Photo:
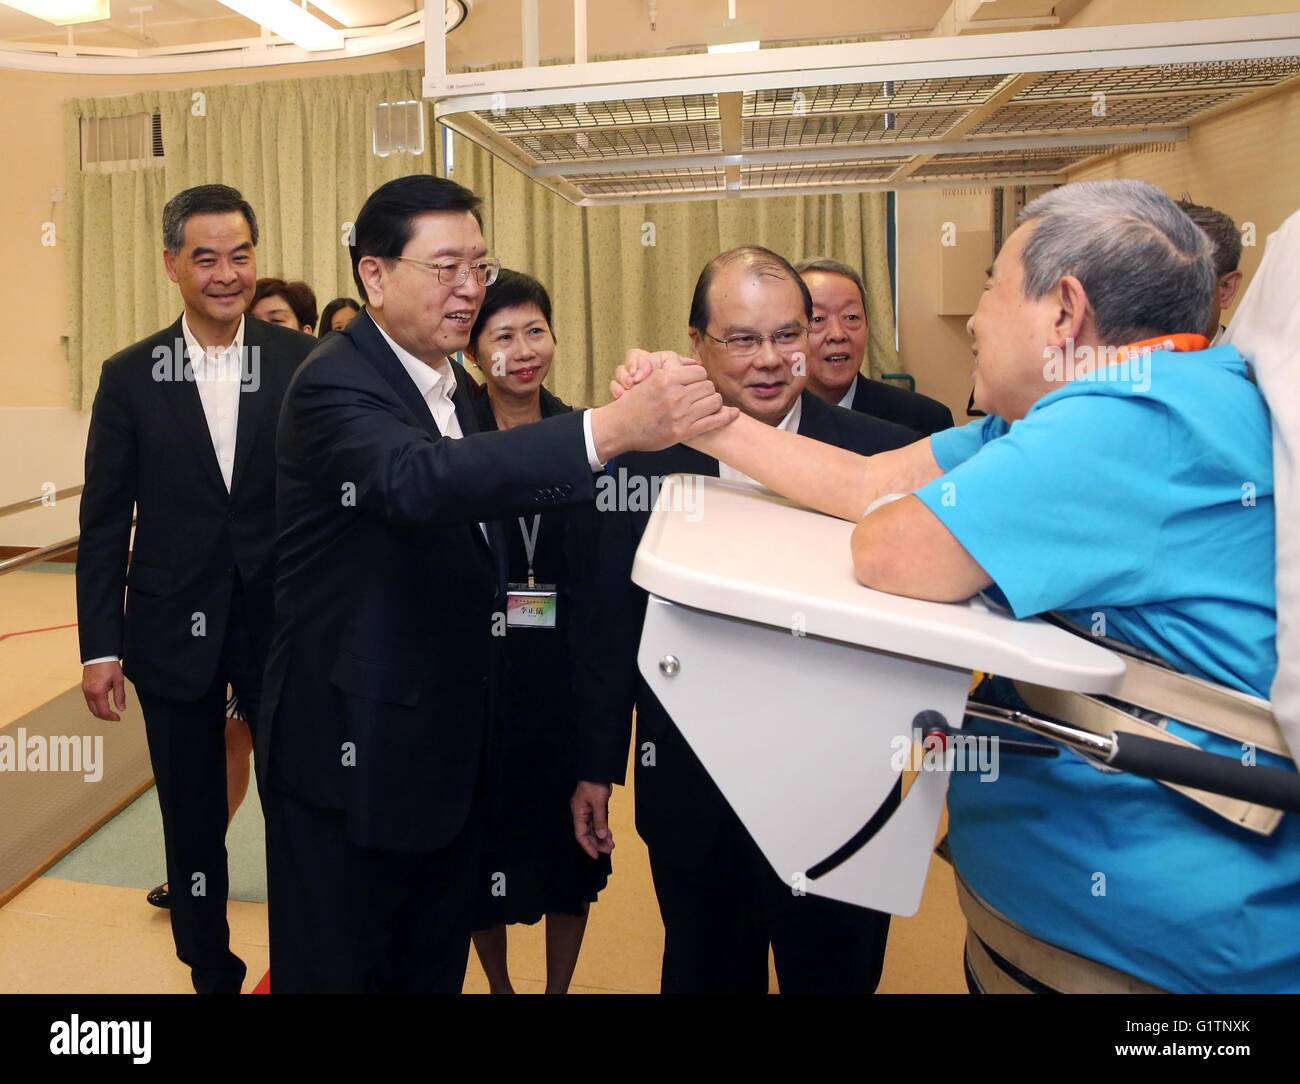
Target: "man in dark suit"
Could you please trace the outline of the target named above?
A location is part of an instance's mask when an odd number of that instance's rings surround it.
[[[256,728],[261,675],[270,623],[274,521],[274,433],[281,400],[293,371],[316,344],[311,337],[244,316],[255,286],[258,230],[253,210],[232,187],[205,185],[179,193],[163,209],[164,261],[168,275],[180,288],[185,312],[173,325],[115,355],[103,365],[88,435],[76,576],[83,690],[93,715],[116,722],[125,703],[124,673],[140,695],[163,821],[173,929],[178,957],[189,965],[197,992],[239,992],[246,967],[230,950],[226,910],[228,879],[224,839],[227,823],[225,720],[228,685],[233,687],[250,726]],[[128,568],[133,510],[138,522]]]
[[[816,896],[798,895],[771,867],[637,670],[637,655],[647,596],[630,578],[634,556],[649,518],[648,508],[610,507],[609,492],[645,493],[667,474],[688,473],[746,481],[737,472],[682,444],[661,452],[629,454],[611,465],[607,492],[598,496],[596,570],[579,674],[581,781],[571,799],[578,841],[592,858],[613,848],[606,812],[612,783],[623,784],[634,708],[637,720],[635,770],[637,830],[649,847],[652,874],[665,928],[662,992],[766,992],[770,944],[782,992],[874,992],[883,962],[889,916]],[[700,275],[692,305],[689,331],[698,358],[728,404],[763,422],[866,455],[904,446],[919,438],[913,430],[826,404],[806,389],[802,359],[808,348],[807,324],[814,310],[807,288],[788,261],[765,249],[749,246],[717,256]]]
[[[356,219],[351,261],[367,310],[321,345],[298,372],[286,396],[278,434],[278,519],[275,634],[269,660],[257,762],[267,816],[272,989],[278,992],[339,991],[459,992],[468,956],[485,738],[498,686],[506,623],[506,548],[497,519],[594,498],[594,474],[607,459],[631,449],[664,447],[732,420],[699,366],[670,371],[645,395],[495,433],[477,431],[468,378],[448,357],[466,346],[477,310],[500,265],[486,255],[476,195],[451,181],[413,175],[389,182],[372,193]]]
[[[842,262],[823,258],[800,263],[797,267],[813,298],[814,313],[809,330],[808,390],[830,403],[905,426],[927,436],[954,425],[950,409],[933,398],[863,375],[869,328],[865,285],[857,271]]]

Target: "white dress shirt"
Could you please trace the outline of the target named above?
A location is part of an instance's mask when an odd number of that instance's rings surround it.
[[[237,432],[237,423],[240,400],[242,350],[245,324],[242,316],[232,344],[225,348],[215,348],[209,353],[201,346],[189,327],[187,316],[183,315],[181,323],[183,338],[207,425],[209,435],[227,491],[231,490]],[[120,661],[120,656],[108,656],[83,661],[83,665]]]
[[[189,360],[219,467],[228,492],[231,488],[234,462],[241,383],[241,364],[245,322],[242,316],[233,342],[227,348],[216,348],[205,352],[189,327],[187,317],[182,316],[182,330]]]
[[[417,388],[441,434],[452,439],[460,439],[463,435],[456,413],[453,399],[456,383],[450,360],[444,357],[435,367],[426,364],[399,344],[376,321],[376,326]]]
[[[463,438],[463,432],[455,412],[454,397],[456,381],[450,360],[444,356],[436,366],[429,366],[397,343],[376,320],[375,325],[392,349],[419,392],[441,434],[446,438],[457,439]],[[481,521],[479,525],[485,540],[490,541],[485,525]]]
[[[850,384],[845,395],[842,398],[837,405],[846,409],[852,409],[852,403],[858,385],[859,377],[857,374]]]
[[[777,428],[798,434],[801,417],[801,395],[796,397],[793,404]],[[743,483],[755,486],[760,486],[755,480],[723,462],[719,461],[719,479],[726,481]]]

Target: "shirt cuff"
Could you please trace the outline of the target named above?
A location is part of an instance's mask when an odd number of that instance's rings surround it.
[[[591,409],[586,409],[583,413],[583,427],[586,451],[587,456],[590,467],[593,472],[599,472],[604,470],[605,464],[598,457],[592,432]]]
[[[87,666],[105,662],[121,662],[121,658],[118,656],[106,656],[87,660],[83,660],[82,665]]]

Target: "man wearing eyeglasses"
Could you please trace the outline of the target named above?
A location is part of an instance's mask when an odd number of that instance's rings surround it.
[[[324,341],[298,371],[286,394],[278,430],[276,620],[264,689],[264,728],[258,732],[258,769],[266,816],[272,990],[283,992],[460,992],[468,956],[481,782],[506,630],[507,546],[498,524],[505,516],[594,499],[596,474],[607,460],[633,449],[663,448],[733,419],[699,366],[685,366],[640,396],[502,432],[478,433],[466,378],[448,357],[466,346],[476,313],[500,265],[486,253],[476,195],[451,180],[413,175],[389,182],[372,193],[356,218],[351,264],[366,307],[342,332]]]
[[[664,993],[762,993],[768,990],[768,949],[772,948],[781,992],[871,993],[879,983],[889,916],[819,897],[795,894],[791,881],[773,870],[637,670],[637,656],[647,596],[630,578],[635,553],[650,516],[647,509],[600,511],[593,608],[577,679],[581,693],[579,782],[571,802],[578,842],[592,858],[614,849],[607,816],[612,783],[623,784],[634,709],[637,721],[635,772],[637,829],[649,847],[652,874],[665,929],[662,987]],[[814,311],[808,288],[785,258],[762,247],[746,246],[716,256],[699,275],[691,307],[689,333],[696,355],[726,404],[762,422],[866,455],[901,447],[919,438],[911,429],[828,404],[807,389],[808,325]],[[626,473],[626,492],[653,492],[655,481],[677,472],[750,482],[744,475],[682,444],[659,452],[627,454],[609,467],[616,477]],[[719,720],[745,742],[744,718]],[[796,666],[800,640],[790,639]]]

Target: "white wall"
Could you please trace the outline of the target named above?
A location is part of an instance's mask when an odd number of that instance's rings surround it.
[[[40,495],[44,483],[52,483],[56,490],[79,484],[84,480],[84,455],[90,415],[68,407],[0,407],[0,505]],[[0,519],[0,546],[38,547],[78,534],[79,498],[73,497]]]

